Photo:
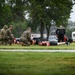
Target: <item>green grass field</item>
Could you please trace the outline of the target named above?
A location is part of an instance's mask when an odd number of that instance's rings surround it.
[[[37,49],[46,50],[65,50],[63,49],[67,50],[70,49],[71,50],[75,50],[75,43],[71,43],[69,46],[65,45],[52,46],[42,46],[36,45],[26,46],[22,46],[18,44],[19,45],[16,44],[11,45],[13,46],[6,45],[8,46],[0,45],[0,49],[26,49],[39,50]]]
[[[64,52],[57,53],[59,52],[53,53],[46,53],[40,52],[42,53],[36,52],[0,52],[0,75],[75,75],[75,53],[62,53]],[[75,43],[70,44],[69,46],[65,45],[55,46],[40,46],[36,45],[26,46],[16,45],[8,46],[10,45],[4,46],[0,45],[0,49],[8,50],[9,49],[26,49],[31,50],[29,49],[35,50],[39,49],[44,50],[63,50],[61,49],[65,50],[63,49],[69,50],[67,49],[74,50],[75,50]]]
[[[75,53],[44,53],[28,52],[0,52],[0,75],[75,75]]]

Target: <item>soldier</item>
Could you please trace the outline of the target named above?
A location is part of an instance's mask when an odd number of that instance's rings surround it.
[[[60,41],[64,42],[65,28],[61,25],[60,26],[56,31],[56,33],[58,37],[58,42],[62,42]]]
[[[14,37],[12,33],[13,26],[11,24],[10,27],[6,30],[5,37],[5,44],[7,44],[12,45],[13,39],[14,41]]]
[[[8,28],[8,26],[7,25],[3,25],[5,26],[1,29],[0,34],[1,45],[2,44],[4,44],[5,40],[5,35],[6,31]]]
[[[22,42],[22,46],[27,46],[25,45],[29,46],[30,45],[31,37],[31,33],[30,35],[31,29],[29,26],[26,31],[24,31],[20,38],[21,42]]]

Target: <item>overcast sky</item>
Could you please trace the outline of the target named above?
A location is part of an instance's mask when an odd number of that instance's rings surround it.
[[[74,4],[72,11],[73,11],[70,15],[70,19],[73,21],[75,21],[75,6]]]

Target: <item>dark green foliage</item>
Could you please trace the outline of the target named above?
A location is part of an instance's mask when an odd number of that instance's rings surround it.
[[[38,0],[31,0],[29,1],[30,3],[28,11],[29,9],[30,11],[30,15],[32,22],[33,23],[37,23],[41,25],[39,26],[43,28],[39,28],[41,29],[41,36],[42,38],[44,25],[45,27],[46,25],[48,36],[49,34],[49,30],[51,30],[47,28],[50,28],[51,24],[49,23],[53,20],[56,24],[57,26],[62,25],[66,27],[67,25],[68,20],[70,16],[71,11],[73,4],[72,0],[63,0],[65,1],[61,0],[40,0],[42,1]],[[37,27],[37,24],[36,25]]]
[[[0,28],[4,27],[2,26],[9,23],[12,19],[12,13],[9,6],[6,4],[4,4],[4,5],[0,7]]]
[[[73,5],[73,4],[72,0],[0,0],[0,28],[1,28],[6,24],[8,25],[12,23],[10,22],[18,23],[20,21],[21,23],[24,22],[25,18],[25,13],[23,12],[28,11],[29,15],[29,21],[27,22],[30,22],[26,24],[25,27],[29,26],[32,27],[33,31],[36,30],[37,27],[40,26],[41,37],[43,38],[43,35],[44,27],[48,28],[47,29],[49,35],[49,29],[51,25],[51,21],[53,20],[56,24],[58,26],[61,24],[66,27],[68,19],[69,19],[71,10]],[[15,27],[16,29],[16,24]]]
[[[15,22],[11,22],[10,25],[13,25],[13,32],[14,36],[18,38],[19,37],[20,37],[22,33],[26,30],[27,26],[27,22],[25,21],[19,21]]]
[[[25,19],[25,15],[24,17],[25,14],[24,13],[26,6],[25,8],[26,2],[25,0],[5,0],[7,1],[3,0],[0,0],[0,30],[4,25],[8,25],[8,26],[12,24],[14,27],[14,31],[13,32],[15,33],[12,33],[16,36],[14,37],[19,37],[24,30],[25,28],[26,30],[27,25]]]
[[[3,24],[8,24],[12,21],[15,22],[19,21],[23,21],[25,18],[24,17],[25,5],[25,1],[23,0],[5,0],[7,1],[3,0],[0,0],[0,28],[1,28],[5,25]]]

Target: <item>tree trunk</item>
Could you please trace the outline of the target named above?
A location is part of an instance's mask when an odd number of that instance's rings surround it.
[[[49,37],[50,31],[50,24],[49,26],[47,25],[46,24],[47,36],[47,42]]]
[[[41,33],[40,41],[43,41],[43,37],[44,29],[44,24],[41,20],[40,29],[40,35]]]

